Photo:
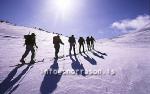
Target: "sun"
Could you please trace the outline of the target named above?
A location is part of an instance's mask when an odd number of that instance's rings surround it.
[[[76,0],[46,0],[43,6],[44,6],[43,9],[44,12],[42,12],[46,14],[47,12],[47,18],[48,16],[49,15],[54,15],[54,19],[59,20],[69,20],[76,11],[77,7],[78,4]]]
[[[56,0],[56,6],[58,10],[65,12],[65,11],[69,11],[69,10],[72,6],[73,5],[72,0]]]
[[[71,11],[74,6],[73,0],[55,0],[54,4],[55,4],[56,11],[57,11],[63,14],[67,14],[71,12]]]

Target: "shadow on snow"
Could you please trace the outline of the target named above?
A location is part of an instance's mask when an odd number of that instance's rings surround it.
[[[76,73],[79,75],[86,76],[85,73],[85,69],[83,65],[84,64],[81,64],[76,56],[75,55],[75,60],[72,56],[71,54],[70,56],[71,61],[72,59],[72,64],[71,65],[73,69],[75,72]]]
[[[81,54],[81,56],[83,56],[85,60],[86,60],[93,65],[97,65],[97,63],[95,59],[90,57],[85,53],[83,54],[85,55]]]
[[[48,71],[45,75],[41,85],[40,90],[41,94],[50,94],[57,88],[57,84],[60,80],[62,76],[63,72],[59,73],[58,74],[59,67],[57,61],[57,59],[55,59],[54,62],[50,67],[50,71]]]
[[[24,77],[25,77],[27,73],[30,68],[31,64],[27,65],[27,66],[18,76],[14,78],[14,77],[17,73],[18,69],[22,66],[16,66],[8,75],[2,82],[0,85],[0,94],[5,94],[7,92],[9,94],[10,94],[17,89],[20,84],[20,83]]]

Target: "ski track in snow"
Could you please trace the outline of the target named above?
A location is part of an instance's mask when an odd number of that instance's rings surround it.
[[[52,94],[50,93],[57,94],[148,94],[150,91],[150,80],[149,82],[150,76],[150,59],[149,57],[150,53],[149,51],[150,47],[148,43],[148,38],[146,43],[142,43],[142,47],[138,42],[144,41],[144,38],[140,38],[143,40],[134,41],[136,40],[134,33],[125,37],[117,39],[113,39],[112,41],[102,42],[97,42],[95,49],[98,51],[86,52],[87,56],[76,55],[79,62],[72,62],[71,58],[66,56],[65,60],[60,60],[56,63],[60,70],[71,70],[78,69],[82,62],[82,69],[89,70],[103,70],[103,72],[108,72],[108,68],[112,70],[116,73],[113,75],[64,75],[65,74],[59,75],[47,75],[43,73],[45,69],[46,70],[53,66],[54,66],[54,61],[48,61],[54,57],[54,50],[52,42],[52,38],[55,34],[45,32],[30,28],[19,26],[14,26],[10,24],[0,23],[0,65],[0,80],[1,86],[9,86],[2,90],[7,94],[11,92],[13,94]],[[35,32],[37,36],[37,44],[39,48],[36,52],[36,59],[41,60],[45,57],[45,61],[30,66],[26,65],[19,68],[15,67],[9,67],[10,65],[14,65],[20,63],[19,61],[23,53],[24,53],[25,47],[23,46],[24,42],[23,35],[30,32]],[[64,54],[67,55],[68,53],[69,46],[68,42],[68,38],[61,36],[62,39],[65,44],[64,48],[65,50]],[[63,46],[61,46],[60,53],[59,55],[63,55]],[[149,31],[145,31],[147,36],[150,35]],[[29,62],[30,54],[25,61]],[[106,53],[107,56],[101,54],[98,52]],[[145,35],[140,32],[141,37]],[[72,56],[73,60],[77,60]],[[135,34],[138,35],[138,33]]]

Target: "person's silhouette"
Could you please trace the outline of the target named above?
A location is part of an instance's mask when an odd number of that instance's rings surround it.
[[[86,40],[88,51],[90,50],[90,38],[88,37],[87,36]]]
[[[73,47],[74,55],[76,55],[75,49],[76,41],[74,35],[71,36],[71,38],[70,36],[68,41],[70,44],[69,54],[71,55],[71,51]]]
[[[60,47],[60,44],[63,44],[64,46],[64,44],[60,38],[60,36],[58,35],[53,37],[53,42],[55,50],[55,57],[57,60],[59,51]]]
[[[95,40],[91,35],[90,39],[91,49],[94,49],[94,44]]]
[[[35,52],[35,48],[34,47],[38,48],[38,46],[36,44],[36,40],[35,36],[37,36],[33,33],[30,35],[26,35],[24,36],[25,40],[26,50],[22,57],[20,61],[21,63],[25,63],[25,61],[24,60],[31,50],[32,56],[31,54],[31,59],[30,63],[34,63],[35,61],[34,62]]]
[[[79,45],[79,53],[83,53],[81,51],[81,46],[83,48],[83,52],[85,52],[84,47],[85,41],[83,37],[80,37],[78,41]]]

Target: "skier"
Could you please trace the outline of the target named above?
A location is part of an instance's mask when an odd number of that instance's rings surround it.
[[[90,38],[88,37],[87,36],[86,40],[88,51],[90,50]]]
[[[36,40],[35,36],[37,36],[33,33],[30,35],[24,35],[25,40],[26,50],[22,57],[20,61],[22,64],[26,62],[24,60],[31,50],[32,56],[31,54],[31,59],[30,63],[35,63],[34,59],[35,55],[35,47],[38,48],[38,46],[36,44]]]
[[[84,48],[85,41],[83,37],[80,37],[78,41],[79,45],[79,53],[81,53],[81,45],[83,48],[83,53],[84,51],[85,53]]]
[[[89,48],[94,49],[94,44],[95,40],[91,35],[90,40],[91,47]]]
[[[64,44],[60,38],[60,36],[58,35],[53,37],[53,42],[55,50],[55,59],[58,59],[58,55],[60,47],[60,44],[64,45]]]
[[[76,41],[74,35],[71,36],[71,38],[70,36],[68,41],[70,44],[69,54],[71,55],[71,51],[73,47],[74,55],[76,55],[75,49]]]

